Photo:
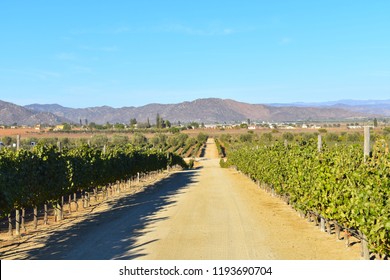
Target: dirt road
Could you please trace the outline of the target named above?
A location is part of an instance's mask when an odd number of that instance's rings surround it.
[[[276,198],[271,197],[247,178],[231,169],[220,169],[214,139],[208,139],[205,157],[199,161],[199,167],[194,170],[178,172],[143,192],[111,202],[110,211],[97,212],[85,220],[63,230],[53,232],[49,235],[40,237],[40,246],[35,245],[16,254],[8,253],[5,258],[48,259],[222,259],[360,259],[359,244],[346,249],[343,241],[335,242],[335,235],[328,235],[319,231],[314,225],[300,218],[293,210]]]

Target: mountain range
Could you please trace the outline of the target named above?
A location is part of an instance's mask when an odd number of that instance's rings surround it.
[[[346,100],[322,103],[302,103],[280,104],[250,104],[227,99],[208,98],[174,104],[149,104],[144,106],[115,108],[107,106],[83,108],[70,108],[55,104],[33,104],[22,107],[8,102],[0,101],[0,124],[33,125],[39,123],[45,124],[74,123],[85,122],[85,120],[99,124],[110,123],[129,123],[129,119],[136,118],[138,122],[145,122],[148,118],[151,123],[155,122],[157,113],[164,119],[174,122],[180,122],[185,123],[194,121],[208,123],[225,123],[240,122],[248,119],[259,121],[273,121],[277,122],[290,121],[339,120],[390,116],[390,100],[378,101],[362,101]]]

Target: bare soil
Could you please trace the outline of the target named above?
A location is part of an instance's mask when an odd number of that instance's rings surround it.
[[[139,192],[120,196],[96,207],[87,215],[73,219],[69,218],[60,225],[55,225],[13,240],[2,240],[1,259],[188,259],[199,259],[204,260],[219,259],[226,260],[273,259],[282,260],[301,259],[305,260],[318,259],[360,259],[360,244],[356,243],[350,247],[346,248],[344,241],[336,241],[336,237],[322,232],[313,224],[299,217],[296,212],[280,200],[259,189],[256,184],[243,175],[231,169],[220,169],[217,151],[213,139],[208,139],[205,157],[198,159],[194,169],[172,173]]]

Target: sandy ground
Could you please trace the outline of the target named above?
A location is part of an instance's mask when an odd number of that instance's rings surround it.
[[[280,260],[291,259],[360,259],[360,245],[356,244],[346,249],[343,241],[337,241],[335,236],[320,232],[314,225],[299,217],[295,211],[278,199],[267,194],[246,177],[231,169],[220,169],[215,145],[213,139],[208,139],[205,157],[200,159],[195,170],[176,172],[138,193],[111,200],[101,210],[97,209],[82,220],[70,223],[66,226],[26,238],[16,247],[8,246],[1,249],[2,259],[182,259],[199,259],[203,260],[220,259],[225,260],[244,259],[276,259]]]

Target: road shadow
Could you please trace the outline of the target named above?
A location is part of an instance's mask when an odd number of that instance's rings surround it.
[[[147,233],[146,229],[150,224],[160,220],[168,219],[168,217],[156,219],[155,214],[164,208],[176,204],[175,195],[185,191],[193,183],[197,182],[196,178],[200,169],[195,170],[188,170],[175,173],[169,177],[148,187],[141,192],[108,202],[112,207],[108,210],[103,212],[92,214],[85,220],[72,226],[68,229],[62,231],[54,232],[47,240],[44,247],[30,250],[26,250],[26,259],[61,260],[65,259],[74,260],[79,260],[86,259],[90,260],[127,259],[133,259],[144,256],[142,246],[148,243],[156,242],[158,240],[151,240],[144,244],[137,244],[137,238]],[[153,228],[148,231],[156,229]]]

